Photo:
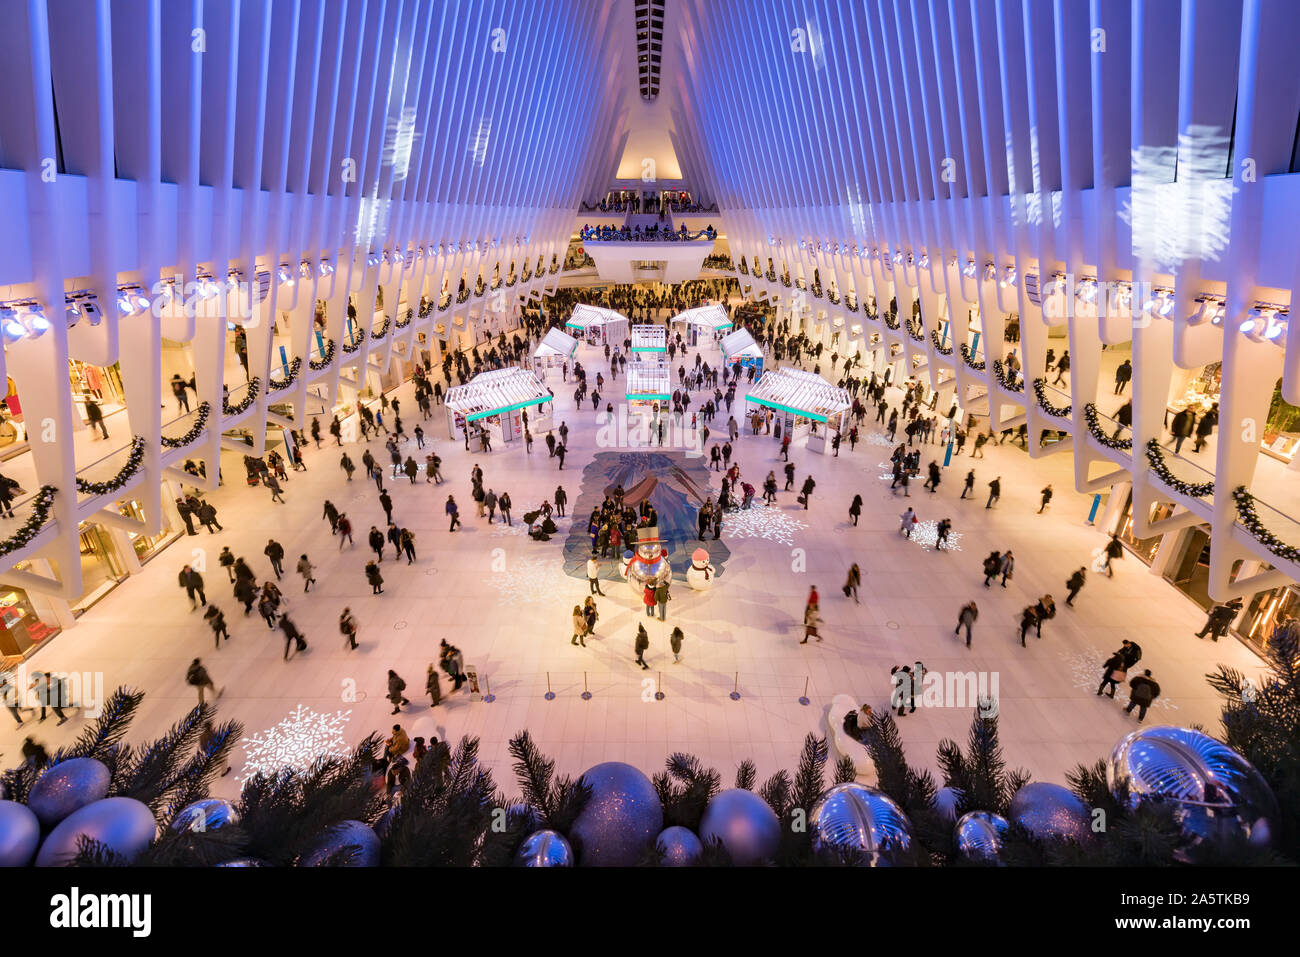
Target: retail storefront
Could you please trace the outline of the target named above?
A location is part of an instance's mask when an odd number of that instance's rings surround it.
[[[671,401],[670,382],[670,372],[666,362],[656,362],[644,361],[629,364],[626,371],[626,398],[630,411],[637,412],[653,411],[657,406]]]
[[[550,328],[533,352],[533,370],[540,379],[545,380],[548,369],[562,366],[573,362],[573,358],[579,343],[575,338],[556,328]]]
[[[671,319],[671,326],[682,335],[689,346],[696,347],[701,341],[710,346],[732,329],[733,324],[722,304],[712,304],[686,310]]]
[[[634,361],[655,363],[665,361],[667,349],[667,329],[663,326],[643,323],[631,325],[630,342],[630,350]]]
[[[764,363],[764,354],[749,332],[744,329],[739,329],[724,337],[720,344],[724,365],[730,366],[738,361],[744,369],[756,369],[756,375],[762,372]]]
[[[487,435],[492,446],[522,442],[525,428],[524,415],[528,417],[527,428],[536,434],[552,428],[552,395],[533,372],[513,367],[478,374],[464,385],[454,387],[446,393],[445,404],[451,436],[460,435],[467,431],[471,440],[477,438],[481,447],[483,435]]]
[[[827,436],[843,429],[851,403],[848,392],[835,386],[818,375],[790,367],[766,371],[746,397],[747,415],[752,414],[754,406],[772,409],[780,416],[781,436],[792,436],[792,442],[807,436],[807,450],[824,454],[828,450]]]
[[[38,615],[32,599],[25,590],[0,583],[0,658],[19,659],[27,657],[44,641],[59,633],[60,629],[42,620]],[[14,567],[18,570],[29,570],[30,562],[24,562]]]
[[[585,304],[578,304],[566,324],[567,329],[591,345],[599,345],[620,346],[628,335],[629,320],[622,314],[612,310]]]

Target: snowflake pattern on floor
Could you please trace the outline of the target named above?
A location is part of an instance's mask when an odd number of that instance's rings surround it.
[[[794,533],[810,526],[793,517],[780,508],[766,505],[756,499],[750,508],[726,512],[723,523],[723,534],[728,538],[759,538],[789,546],[794,545]]]
[[[926,520],[915,524],[909,540],[913,543],[918,545],[925,551],[935,550],[938,539],[938,522],[934,520]],[[948,538],[942,551],[961,551],[960,541],[962,537],[961,533],[950,530]]]
[[[1071,680],[1074,687],[1094,695],[1101,680],[1102,670],[1101,664],[1110,656],[1094,649],[1090,652],[1067,653],[1059,650],[1058,655],[1063,659],[1071,675]],[[1167,697],[1161,695],[1152,705],[1150,710],[1179,710],[1177,704]],[[1130,698],[1126,681],[1121,681],[1115,692],[1115,700],[1124,706],[1128,705]],[[1134,667],[1140,674],[1140,668]]]
[[[491,535],[498,537],[526,537],[528,533],[528,527],[526,523],[520,522],[514,522],[510,524],[502,523],[496,520],[493,524]]]
[[[861,438],[862,444],[869,445],[881,446],[891,448],[895,445],[885,434],[872,432]]]
[[[565,593],[573,586],[573,579],[565,575],[557,557],[545,558],[507,558],[504,569],[494,573],[483,581],[497,590],[498,595],[497,604],[503,606],[548,602],[553,601],[556,595]]]
[[[241,783],[259,772],[272,776],[284,768],[307,769],[319,758],[333,756],[346,756],[351,750],[343,733],[352,712],[344,709],[331,713],[317,712],[300,704],[289,716],[271,728],[240,740],[239,744],[244,747],[246,757],[242,773],[235,778]]]

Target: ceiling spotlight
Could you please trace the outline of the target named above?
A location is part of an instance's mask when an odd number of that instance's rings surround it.
[[[1000,283],[1001,287],[1006,288],[1015,285],[1017,278],[1017,269],[1013,266],[1008,266],[1004,271],[1004,276]]]
[[[928,254],[923,254],[918,261],[919,267],[923,269],[928,269],[930,263],[929,259]]]
[[[1169,318],[1173,311],[1175,306],[1175,300],[1173,294],[1166,294],[1163,298],[1158,310],[1159,314],[1162,318]]]
[[[124,292],[120,292],[118,300],[119,309],[123,316],[131,314],[133,310],[133,306],[129,296]]]
[[[1096,300],[1098,293],[1098,285],[1095,279],[1086,279],[1081,280],[1076,291],[1076,297],[1080,302],[1091,303]]]
[[[44,315],[42,310],[39,304],[35,304],[28,307],[28,312],[27,323],[34,336],[39,336],[50,329],[50,323]]]
[[[904,255],[900,249],[893,254],[892,260],[895,264],[900,265],[904,262]]]
[[[12,316],[12,310],[6,310],[10,315],[0,322],[0,331],[6,344],[13,344],[24,338],[27,334],[27,329],[18,319]]]

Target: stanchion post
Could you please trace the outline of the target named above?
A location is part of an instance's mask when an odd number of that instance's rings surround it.
[[[740,700],[741,696],[738,690],[738,672],[736,672],[734,680],[733,690],[729,695],[730,699],[734,701]]]
[[[584,678],[584,690],[581,694],[581,698],[584,700],[591,700],[592,695],[588,687],[588,674],[584,670],[583,674]]]
[[[801,705],[806,706],[810,704],[810,700],[808,696],[808,689],[810,680],[810,676],[806,676],[805,681],[805,686],[803,695],[798,700]]]
[[[556,697],[555,693],[551,689],[549,671],[546,674],[547,690],[544,696],[545,700],[552,700]]]
[[[490,683],[486,675],[483,677],[484,683],[485,693],[482,699],[484,703],[490,703],[494,701],[496,696],[490,692]]]
[[[656,700],[664,700],[665,694],[662,689],[662,672],[657,672],[657,681],[658,689],[654,696]]]

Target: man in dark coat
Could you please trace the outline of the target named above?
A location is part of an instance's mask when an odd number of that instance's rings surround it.
[[[1130,680],[1131,698],[1129,705],[1125,709],[1125,713],[1131,713],[1135,706],[1139,709],[1138,719],[1139,723],[1144,719],[1148,709],[1160,693],[1160,688],[1157,682],[1151,678],[1151,672],[1148,668],[1140,675]]]

